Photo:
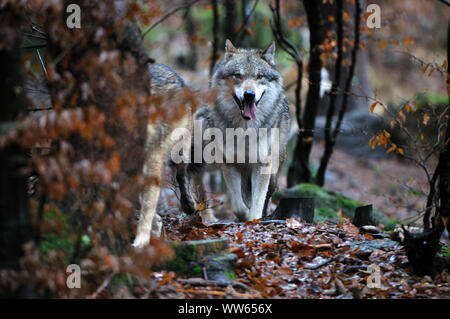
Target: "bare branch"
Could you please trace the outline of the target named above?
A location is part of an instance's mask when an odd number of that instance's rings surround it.
[[[152,24],[148,29],[143,32],[141,36],[143,38],[151,31],[157,26],[171,16],[180,10],[185,9],[202,0],[193,0],[189,2],[174,8],[168,12],[159,19]]]
[[[250,18],[253,14],[259,2],[259,0],[256,0],[253,5],[251,10],[248,15],[246,15],[244,20],[242,24],[239,28],[237,32],[238,34],[236,38],[238,43],[241,41],[246,31],[246,27]]]

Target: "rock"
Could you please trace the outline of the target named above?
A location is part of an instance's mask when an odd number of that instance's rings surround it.
[[[362,260],[368,260],[372,252],[371,250],[360,250],[354,254],[357,257]]]
[[[237,255],[228,252],[228,241],[224,239],[189,241],[179,243],[175,242],[172,243],[175,250],[175,257],[164,265],[161,268],[192,276],[202,276],[208,279],[220,282],[234,279],[237,263]]]
[[[363,241],[357,241],[349,242],[349,247],[352,249],[358,249],[360,250],[373,252],[373,251],[381,249],[382,250],[390,249],[399,247],[400,246],[398,242],[390,240],[391,239],[375,239],[377,240]]]
[[[350,266],[346,266],[344,269],[344,273],[348,274],[353,273],[355,273],[361,271],[366,271],[368,266],[366,265],[352,265]]]
[[[205,267],[207,276],[209,280],[213,280],[219,282],[226,282],[234,279],[235,275],[235,270],[237,266],[237,256],[231,252],[227,254],[214,256],[210,256],[201,261],[201,264]]]
[[[375,234],[377,234],[381,232],[381,231],[378,227],[370,225],[367,225],[360,227],[360,231],[364,233]]]

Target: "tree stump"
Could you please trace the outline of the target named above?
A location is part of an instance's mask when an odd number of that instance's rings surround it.
[[[375,222],[372,215],[373,213],[373,206],[371,205],[365,205],[367,206],[356,207],[354,217],[352,222],[355,226],[360,227],[367,225],[371,225],[375,226]]]
[[[289,197],[287,198],[282,198],[278,206],[275,211],[271,217],[271,219],[276,219],[280,220],[294,217],[298,217],[305,221],[305,222],[312,223],[314,219],[314,210],[315,206],[313,197]]]

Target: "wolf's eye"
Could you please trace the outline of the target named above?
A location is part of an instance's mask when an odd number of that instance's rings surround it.
[[[259,80],[264,78],[264,75],[262,74],[258,74],[257,77],[258,81]]]
[[[241,79],[242,77],[243,76],[239,73],[234,73],[233,76],[235,79]]]

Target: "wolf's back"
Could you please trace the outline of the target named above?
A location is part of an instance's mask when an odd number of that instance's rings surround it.
[[[150,74],[151,92],[153,93],[160,94],[174,89],[178,89],[186,86],[182,78],[170,67],[166,65],[162,64],[152,64],[149,69]]]

